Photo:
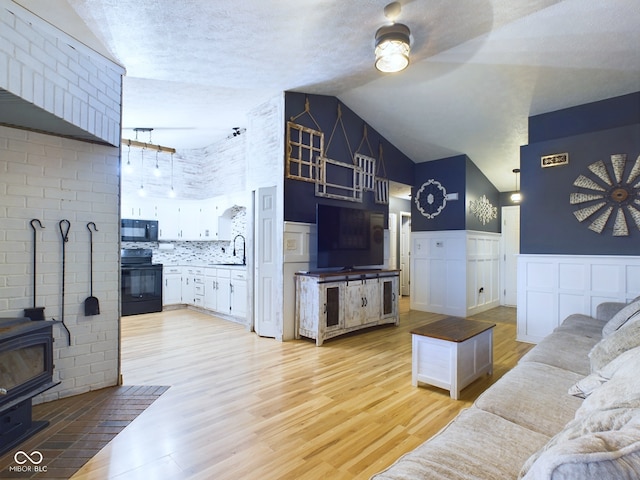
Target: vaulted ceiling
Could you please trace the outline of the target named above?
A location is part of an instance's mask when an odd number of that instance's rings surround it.
[[[640,11],[637,0],[608,0],[604,2],[577,0],[403,0],[399,20],[412,30],[411,66],[399,74],[381,74],[373,68],[373,40],[376,29],[388,22],[382,11],[388,0],[329,1],[325,0],[188,0],[13,0],[125,67],[122,135],[133,139],[132,127],[153,127],[152,142],[179,148],[201,148],[229,135],[233,127],[246,125],[246,112],[279,92],[290,90],[336,96],[417,163],[466,153],[500,191],[513,190],[513,168],[519,166],[519,147],[527,143],[527,117],[640,90]]]

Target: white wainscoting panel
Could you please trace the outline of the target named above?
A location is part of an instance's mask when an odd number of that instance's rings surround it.
[[[569,315],[577,313],[594,316],[598,305],[603,302],[610,301],[626,302],[640,294],[640,256],[582,256],[560,255],[518,255],[518,282],[517,341],[536,343],[550,333]]]
[[[410,309],[466,317],[499,306],[499,258],[500,234],[462,230],[456,231],[412,232],[411,286]]]

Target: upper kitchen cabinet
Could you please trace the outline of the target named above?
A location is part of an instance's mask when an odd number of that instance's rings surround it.
[[[157,220],[158,212],[156,202],[152,199],[137,197],[123,197],[121,204],[121,218],[132,219],[136,219]]]

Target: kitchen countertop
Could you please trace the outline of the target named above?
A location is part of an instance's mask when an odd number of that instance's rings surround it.
[[[217,263],[202,263],[194,262],[190,263],[186,262],[180,263],[166,263],[162,264],[166,267],[184,267],[209,268],[213,267],[218,268],[245,269],[248,268],[246,264]]]

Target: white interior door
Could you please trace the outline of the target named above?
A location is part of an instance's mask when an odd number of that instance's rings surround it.
[[[397,253],[398,247],[398,236],[397,213],[389,213],[389,237],[390,241],[389,250],[389,269],[396,269],[398,264],[398,257]]]
[[[501,243],[502,253],[501,257],[502,271],[501,279],[502,289],[501,304],[508,306],[517,306],[517,257],[519,253],[520,237],[520,206],[509,206],[507,207],[502,207],[502,230]]]
[[[276,238],[276,187],[259,188],[256,198],[255,247],[256,282],[255,295],[255,331],[260,336],[276,338],[279,334],[275,301],[277,297],[276,293],[277,280],[276,276],[278,271],[276,263],[277,259]]]
[[[411,214],[408,212],[401,212],[400,241],[400,267],[401,271],[400,276],[400,291],[401,295],[406,296],[410,295],[410,244],[411,222]]]

